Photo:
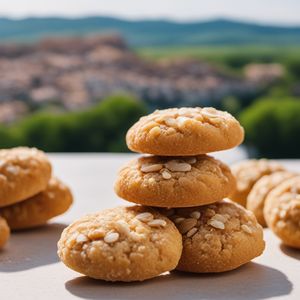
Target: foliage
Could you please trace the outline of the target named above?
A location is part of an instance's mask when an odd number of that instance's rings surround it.
[[[250,146],[255,147],[258,152],[259,156],[274,158],[299,158],[300,138],[299,140],[300,124],[300,102],[298,99],[290,98],[284,99],[265,99],[258,101],[245,110],[240,116],[241,122],[245,129],[246,135],[246,144]]]
[[[104,152],[108,151],[113,152],[126,151],[125,134],[129,127],[142,115],[146,113],[144,105],[140,102],[127,96],[111,96],[91,109],[81,112],[61,114],[52,114],[43,112],[34,114],[9,128],[0,128],[0,148],[22,145],[34,146],[46,151],[53,152]]]
[[[300,58],[298,57],[296,58],[292,57],[288,59],[286,63],[287,64],[287,68],[292,76],[299,80],[300,78]]]

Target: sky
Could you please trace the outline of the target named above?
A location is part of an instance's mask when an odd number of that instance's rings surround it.
[[[150,19],[165,18],[179,21],[194,20],[206,20],[220,17],[246,21],[254,21],[258,23],[288,25],[300,25],[300,0],[199,0],[57,0],[2,0],[0,3],[0,15],[17,18],[31,16],[63,16],[74,17],[92,15],[99,15],[114,16],[129,19],[140,19],[145,18]]]

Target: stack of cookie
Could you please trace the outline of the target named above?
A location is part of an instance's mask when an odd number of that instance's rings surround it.
[[[262,229],[252,213],[230,200],[222,200],[235,190],[235,180],[228,166],[205,153],[228,149],[242,143],[244,132],[238,121],[229,114],[212,108],[177,108],[158,111],[142,118],[128,131],[126,139],[128,147],[136,152],[147,154],[133,160],[121,169],[115,185],[115,191],[121,198],[137,204],[136,206],[111,209],[85,217],[69,226],[63,233],[58,245],[60,258],[69,267],[91,277],[112,281],[131,281],[148,279],[175,268],[182,271],[197,272],[222,272],[236,268],[261,254],[264,248]]]
[[[9,235],[9,228],[13,230],[20,230],[35,227],[44,224],[50,219],[65,212],[69,208],[72,203],[72,195],[68,187],[64,185],[61,181],[52,176],[52,168],[48,159],[44,153],[34,148],[19,147],[19,148],[6,149],[0,150],[0,247],[4,245]]]
[[[263,159],[258,160],[251,160],[243,161],[233,166],[233,173],[236,177],[237,183],[237,188],[234,194],[230,196],[231,199],[245,206],[254,213],[259,223],[264,227],[268,226],[282,241],[286,245],[296,248],[300,248],[300,178],[299,174],[288,171],[281,165],[276,162]]]

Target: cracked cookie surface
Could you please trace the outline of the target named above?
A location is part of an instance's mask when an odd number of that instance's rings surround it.
[[[189,157],[173,157],[145,156],[135,159],[130,162],[120,170],[115,186],[115,191],[120,197],[132,202],[149,206],[164,207],[179,207],[196,206],[214,202],[227,196],[235,190],[235,180],[228,166],[212,157],[204,155]]]
[[[70,189],[59,180],[53,177],[50,180],[45,190],[30,198],[18,203],[6,207],[0,208],[0,215],[5,219],[12,230],[17,230],[35,227],[45,224],[49,220],[54,217],[64,213],[71,206],[73,199]]]
[[[265,201],[269,193],[281,183],[288,179],[296,176],[296,174],[285,171],[280,172],[276,172],[269,175],[264,176],[255,183],[249,194],[247,198],[247,203],[246,207],[253,212],[256,217],[258,221],[263,227],[267,227],[263,213]]]
[[[236,179],[237,187],[236,185],[236,190],[229,198],[234,201],[246,207],[247,198],[250,192],[254,185],[259,179],[265,175],[268,175],[280,171],[284,171],[284,167],[280,164],[276,162],[269,160],[265,159],[261,159],[257,160],[253,159],[254,160],[245,160],[241,162],[237,163],[231,167],[231,170]]]
[[[10,230],[7,224],[7,223],[4,218],[0,217],[0,250],[4,247],[8,240],[10,235]]]
[[[18,147],[16,148],[0,150],[0,207],[1,207],[16,203],[26,199],[40,192],[45,189],[51,176],[51,165],[45,154],[41,151],[34,148]]]
[[[212,204],[198,207],[163,210],[164,213],[175,223],[183,238],[183,249],[181,258],[176,270],[200,273],[213,272],[222,272],[234,269],[248,262],[254,258],[262,254],[265,246],[263,238],[263,232],[262,228],[257,222],[253,213],[245,209],[241,206],[229,200],[224,200]]]
[[[166,271],[169,271],[175,268],[179,260],[182,249],[182,238],[175,226],[170,220],[156,211],[150,208],[139,206],[133,206],[131,207],[118,207],[85,216],[67,227],[63,232],[58,244],[58,254],[63,263],[72,269],[83,274],[93,278],[109,281],[140,281],[154,277]]]
[[[164,156],[179,156],[196,155],[233,148],[242,143],[244,136],[244,131],[237,120],[233,116],[226,112],[220,111],[210,107],[198,108],[175,108],[162,110],[158,110],[149,115],[143,117],[129,129],[126,137],[126,141],[129,149],[135,152],[146,153]]]
[[[264,210],[264,216],[267,224],[270,229],[281,239],[283,243],[289,246],[300,249],[300,176],[298,176],[287,180],[271,191],[267,198],[266,198]]]

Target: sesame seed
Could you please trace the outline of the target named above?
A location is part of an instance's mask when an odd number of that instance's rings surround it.
[[[193,211],[190,215],[191,218],[198,219],[201,217],[201,213],[198,211]]]
[[[153,220],[154,217],[152,216],[154,215],[149,212],[143,212],[145,213],[141,213],[137,215],[136,216],[137,219],[143,222],[148,222],[152,220]]]
[[[181,222],[185,220],[186,219],[182,217],[178,217],[174,219],[174,223],[176,224],[180,224]]]
[[[0,168],[4,166],[5,166],[6,162],[4,160],[0,160]]]
[[[223,222],[217,220],[211,219],[209,220],[208,220],[207,224],[208,224],[215,228],[220,229],[225,229],[225,226]]]
[[[163,166],[162,164],[143,164],[141,167],[141,171],[145,173],[156,172],[161,170]]]
[[[190,118],[183,116],[181,116],[177,118],[178,123],[179,127],[184,126],[190,119]]]
[[[76,239],[77,244],[78,243],[82,243],[88,241],[88,238],[83,234],[79,234]]]
[[[197,159],[194,157],[187,157],[186,159],[185,157],[185,162],[191,164],[193,164],[197,162]]]
[[[161,130],[160,130],[159,126],[156,126],[152,128],[151,129],[149,132],[149,134],[153,136],[157,136],[160,135]]]
[[[110,232],[106,234],[104,238],[104,241],[107,243],[113,243],[117,241],[118,241],[119,237],[119,233],[115,232]]]
[[[99,229],[94,229],[96,230],[93,230],[88,233],[88,237],[91,239],[99,239],[104,237],[105,236],[105,232],[103,230]]]
[[[117,230],[121,233],[127,236],[130,234],[130,229],[128,225],[125,221],[121,220],[117,220],[119,221],[116,221],[115,225]]]
[[[198,229],[195,227],[194,227],[188,231],[186,235],[188,238],[193,236],[197,231]]]
[[[193,218],[189,218],[184,220],[178,225],[178,231],[179,229],[180,233],[184,234],[194,227],[197,223],[197,220]]]
[[[191,165],[187,163],[183,162],[179,162],[175,160],[170,160],[172,161],[168,161],[165,165],[168,170],[175,172],[187,172],[191,170]]]
[[[249,234],[253,233],[252,232],[251,228],[247,225],[245,224],[244,223],[241,227],[243,231],[244,231]]]
[[[165,120],[165,124],[170,127],[177,127],[177,123],[175,119],[173,118],[169,118]]]
[[[7,172],[12,173],[10,174],[17,175],[19,172],[19,168],[15,166],[10,165],[6,167]]]
[[[286,210],[282,210],[280,211],[279,212],[279,217],[282,219],[284,219],[286,216],[287,215],[287,211]]]
[[[222,215],[217,213],[218,214],[216,214],[210,219],[219,221],[221,222],[224,223],[227,221],[226,217]]]
[[[150,227],[165,227],[167,223],[165,220],[159,219],[155,219],[147,223]]]
[[[167,180],[172,178],[172,176],[168,171],[164,170],[162,173],[162,177]]]

